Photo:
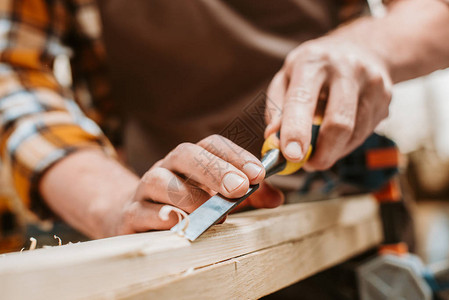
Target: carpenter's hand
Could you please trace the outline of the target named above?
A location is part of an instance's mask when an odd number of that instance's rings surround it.
[[[335,34],[307,42],[296,48],[288,55],[282,68],[274,77],[268,89],[266,137],[272,133],[281,130],[280,143],[283,154],[289,161],[298,162],[303,158],[310,144],[312,123],[318,100],[324,91],[328,92],[327,103],[314,155],[305,166],[308,170],[329,168],[340,158],[359,146],[373,131],[380,121],[388,115],[388,108],[391,97],[392,82],[383,63],[370,50],[342,35]]]
[[[155,164],[141,179],[136,191],[131,200],[125,206],[124,210],[120,215],[119,226],[117,234],[123,234],[153,230],[169,229],[177,223],[176,215],[172,212],[168,221],[161,220],[158,216],[159,209],[166,203],[180,208],[189,213],[197,208],[214,194],[219,193],[227,197],[234,198],[241,197],[247,192],[249,185],[261,183],[265,175],[265,171],[260,161],[254,156],[230,141],[219,135],[212,135],[195,144],[187,143],[180,144],[163,159]],[[253,194],[249,203],[256,207],[274,207],[283,203],[282,193],[267,185],[263,185],[260,190]]]

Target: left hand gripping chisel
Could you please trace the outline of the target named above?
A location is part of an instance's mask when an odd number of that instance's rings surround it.
[[[195,240],[213,225],[220,221],[222,218],[258,189],[259,185],[251,185],[245,195],[239,198],[231,199],[218,194],[213,196],[189,215],[189,225],[185,228],[186,223],[185,219],[170,229],[191,241]],[[314,124],[312,128],[312,135],[311,144],[304,159],[300,162],[295,163],[287,161],[283,156],[279,148],[279,140],[280,132],[274,133],[267,138],[264,143],[262,149],[262,157],[261,161],[266,171],[265,179],[274,174],[283,175],[288,175],[294,173],[300,169],[313,153],[316,143],[320,126],[319,124]]]

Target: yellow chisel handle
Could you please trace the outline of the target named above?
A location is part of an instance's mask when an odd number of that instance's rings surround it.
[[[315,121],[312,127],[312,133],[311,144],[309,147],[305,156],[301,161],[296,163],[288,161],[286,163],[285,168],[281,171],[276,174],[281,175],[287,175],[292,174],[299,170],[304,164],[311,156],[315,148],[320,126],[322,120],[315,120]],[[280,132],[277,132],[270,135],[265,141],[262,148],[262,157],[270,150],[275,149],[279,149],[279,144]]]

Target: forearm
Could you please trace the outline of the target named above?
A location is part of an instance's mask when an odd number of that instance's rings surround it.
[[[418,77],[439,69],[449,67],[449,5],[440,0],[399,0],[391,6],[386,17],[379,19],[369,17],[363,18],[342,27],[331,34],[337,36],[343,35],[347,38],[358,43],[379,57],[385,64],[391,75],[393,82],[398,82]]]
[[[72,154],[58,162],[45,173],[40,182],[40,192],[48,206],[58,215],[75,228],[93,238],[98,238],[115,235],[114,228],[120,217],[118,213],[128,200],[132,198],[140,179],[113,159],[105,155],[99,150],[91,150],[85,149]]]

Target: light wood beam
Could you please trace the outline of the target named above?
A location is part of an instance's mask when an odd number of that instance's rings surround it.
[[[123,298],[162,299],[166,298],[187,299],[210,299],[257,298],[286,286],[342,261],[381,242],[381,231],[377,205],[372,196],[358,196],[348,198],[309,203],[287,205],[276,209],[252,211],[231,216],[225,224],[214,226],[193,244],[169,232],[155,232],[125,236],[8,255],[0,259],[0,289],[5,299],[97,299]]]

